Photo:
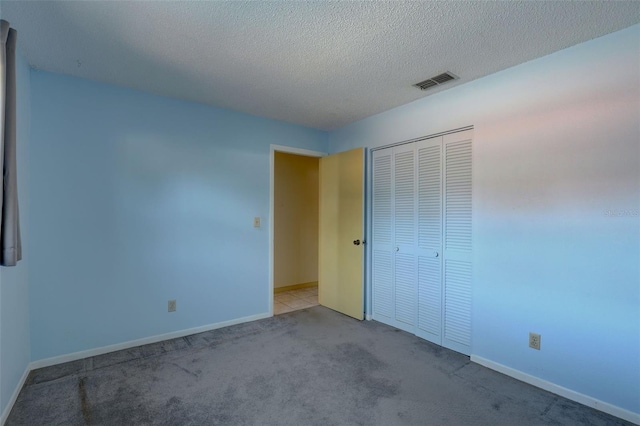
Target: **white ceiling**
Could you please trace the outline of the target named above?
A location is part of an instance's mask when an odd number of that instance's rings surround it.
[[[126,2],[4,1],[0,3],[2,17],[18,30],[18,46],[33,67],[204,103],[326,130],[334,129],[357,120],[576,44],[640,22],[640,2],[577,1],[439,2],[349,2],[345,1],[275,2],[233,1]],[[444,71],[451,71],[461,79],[422,93],[411,85]]]

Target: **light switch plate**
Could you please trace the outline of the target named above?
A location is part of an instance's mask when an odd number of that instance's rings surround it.
[[[260,226],[260,217],[255,217],[254,220],[254,226],[255,228],[259,228]]]

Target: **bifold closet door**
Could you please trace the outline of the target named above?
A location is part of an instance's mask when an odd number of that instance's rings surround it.
[[[441,345],[465,354],[470,354],[471,337],[472,153],[471,146],[472,130],[468,130],[375,151],[373,155],[372,218],[372,265],[373,319],[399,328]]]
[[[443,326],[442,345],[465,354],[470,354],[471,340],[471,303],[472,289],[471,285],[472,269],[472,136],[473,130],[445,135],[443,139],[444,166],[443,235],[444,244],[442,273],[443,277]]]
[[[395,308],[393,284],[393,189],[392,178],[393,174],[392,159],[392,148],[373,151],[372,208],[372,309],[372,319],[391,325],[395,317]]]
[[[418,289],[417,300],[418,320],[415,334],[421,337],[438,344],[442,345],[442,282],[441,278],[442,258],[442,136],[417,142],[417,159],[418,163],[417,172],[418,189],[417,193],[418,209],[417,231],[418,247]]]
[[[417,264],[416,247],[417,243],[416,208],[416,144],[405,144],[393,148],[393,218],[394,222],[393,235],[393,253],[394,257],[393,284],[395,300],[395,326],[406,331],[414,332],[417,316]]]
[[[416,166],[415,145],[409,144],[374,152],[373,159],[372,270],[373,292],[373,318],[385,323],[413,333],[417,319],[417,307],[415,302],[417,295],[416,220]]]

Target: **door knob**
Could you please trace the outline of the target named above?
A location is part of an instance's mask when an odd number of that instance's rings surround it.
[[[399,250],[399,247],[396,247],[396,252],[400,251]]]
[[[439,255],[440,254],[436,251],[433,251],[433,257],[438,257]]]
[[[356,240],[354,240],[353,243],[355,245],[360,245],[360,240],[358,239]]]

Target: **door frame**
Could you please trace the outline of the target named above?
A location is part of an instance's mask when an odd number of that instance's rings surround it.
[[[275,152],[281,152],[303,156],[320,158],[328,155],[328,153],[281,145],[271,144],[270,147],[270,198],[269,221],[269,293],[268,298],[269,316],[273,316],[274,290],[274,217],[275,167]]]

